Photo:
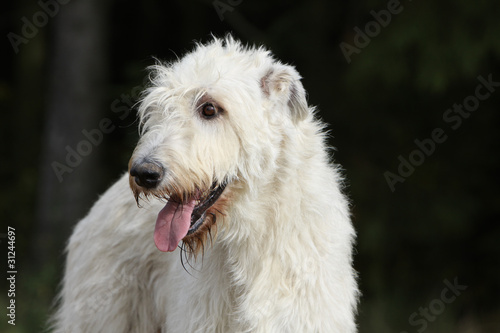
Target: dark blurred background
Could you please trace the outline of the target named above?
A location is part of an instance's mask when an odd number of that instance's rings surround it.
[[[3,180],[0,193],[2,274],[7,272],[8,227],[15,228],[16,280],[16,326],[7,323],[8,285],[3,277],[0,283],[1,332],[37,332],[43,329],[61,278],[64,245],[75,223],[84,216],[97,197],[124,172],[138,136],[134,105],[147,77],[146,67],[154,63],[153,57],[172,61],[193,47],[193,41],[209,41],[211,33],[222,37],[227,31],[248,44],[265,44],[280,59],[295,66],[301,74],[311,104],[319,107],[319,116],[330,124],[331,144],[336,147],[335,160],[343,166],[352,203],[353,219],[358,235],[355,263],[362,292],[358,319],[360,332],[458,332],[463,333],[500,332],[500,196],[499,192],[500,20],[500,1],[339,1],[323,0],[273,1],[253,0],[134,1],[124,0],[22,0],[3,4],[1,14],[2,62],[0,78],[1,136],[1,173]]]

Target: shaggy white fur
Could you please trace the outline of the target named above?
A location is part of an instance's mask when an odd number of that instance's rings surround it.
[[[342,180],[336,167],[330,162],[323,124],[318,121],[307,104],[305,92],[295,69],[276,60],[264,48],[249,48],[228,37],[198,47],[173,64],[158,64],[152,68],[151,87],[146,90],[140,106],[141,137],[130,163],[130,172],[115,183],[98,201],[87,216],[77,225],[69,242],[65,275],[57,313],[54,317],[54,332],[152,332],[184,333],[199,332],[305,332],[344,333],[356,331],[355,315],[358,292],[352,262],[352,246],[355,235],[350,219],[347,200],[341,192]],[[193,224],[199,216],[202,226]]]

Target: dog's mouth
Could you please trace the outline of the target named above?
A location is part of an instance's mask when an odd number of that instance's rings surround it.
[[[219,198],[223,192],[227,184],[224,183],[218,186],[213,185],[208,194],[203,200],[198,200],[195,206],[191,215],[191,220],[190,227],[188,231],[187,235],[191,235],[198,230],[205,220],[207,216],[207,210],[214,205],[214,204]]]
[[[226,182],[219,185],[214,184],[210,189],[204,192],[200,191],[186,199],[183,199],[175,195],[171,196],[165,206],[159,213],[156,222],[154,237],[155,243],[157,247],[160,251],[174,251],[177,247],[180,241],[186,237],[194,234],[203,226],[207,218],[207,212],[217,201],[221,196],[226,186]]]

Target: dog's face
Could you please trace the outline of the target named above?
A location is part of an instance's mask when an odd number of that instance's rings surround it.
[[[137,201],[141,197],[155,196],[167,200],[165,208],[159,212],[154,235],[156,246],[163,251],[174,251],[181,240],[194,254],[201,247],[215,221],[223,218],[232,202],[231,189],[236,184],[262,178],[274,168],[280,153],[280,147],[283,136],[309,114],[304,90],[300,82],[300,75],[291,67],[277,63],[264,49],[247,49],[229,37],[225,42],[217,40],[205,46],[201,46],[174,64],[153,66],[151,87],[146,90],[139,109],[141,124],[141,137],[129,164],[130,184]]]

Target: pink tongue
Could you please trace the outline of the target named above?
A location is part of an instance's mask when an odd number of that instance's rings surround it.
[[[195,205],[195,200],[189,200],[188,202],[181,204],[171,201],[170,200],[159,213],[156,222],[154,237],[155,244],[159,250],[164,252],[168,251],[170,252],[175,250],[180,242],[186,235],[189,229],[191,220],[191,215]]]

